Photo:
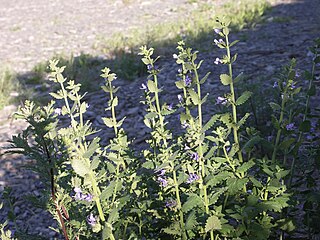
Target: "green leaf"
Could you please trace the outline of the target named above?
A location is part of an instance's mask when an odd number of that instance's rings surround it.
[[[118,105],[118,98],[116,95],[112,102],[112,105],[110,106],[115,107]]]
[[[176,81],[175,83],[177,88],[179,89],[183,89],[185,86],[185,84],[183,80],[179,80],[181,81]]]
[[[217,192],[213,193],[210,194],[209,199],[209,206],[216,204],[216,203],[221,195],[225,192],[226,192],[227,189],[225,188],[219,188],[219,190]]]
[[[53,98],[58,99],[63,99],[63,95],[55,93],[49,93]]]
[[[147,58],[143,58],[141,59],[144,64],[146,65],[150,64],[150,60],[147,59]]]
[[[281,151],[285,151],[289,149],[289,147],[297,140],[293,138],[291,138],[286,140],[285,140],[280,143],[279,148]]]
[[[114,123],[112,118],[103,117],[102,119],[105,125],[110,128],[114,127],[115,123]]]
[[[180,226],[179,222],[174,222],[172,225],[166,228],[163,228],[162,231],[168,234],[173,235],[180,235],[181,233]]]
[[[302,132],[309,132],[311,128],[311,122],[308,120],[303,121],[300,125],[299,128],[299,130]]]
[[[226,85],[230,85],[230,84],[232,81],[232,79],[229,75],[225,74],[221,74],[220,76],[220,80],[222,84],[226,86]]]
[[[253,177],[249,177],[249,179],[255,187],[260,188],[264,187],[263,186],[258,180]]]
[[[200,102],[200,100],[197,93],[193,90],[195,89],[190,88],[192,89],[188,89],[189,94],[190,94],[192,102],[195,104],[193,105],[198,105]]]
[[[151,93],[154,93],[158,91],[158,89],[154,81],[150,80],[148,80],[147,84],[148,88]]]
[[[112,196],[114,189],[116,185],[116,183],[117,182],[113,181],[111,182],[110,182],[108,186],[102,191],[100,196],[100,200],[103,202],[110,198]]]
[[[191,230],[198,224],[197,222],[196,215],[195,211],[191,211],[188,216],[186,220],[185,229],[187,230]]]
[[[76,157],[71,159],[71,165],[76,173],[77,174],[82,177],[83,177],[90,172],[90,163],[88,159],[80,158],[81,157]]]
[[[242,164],[241,166],[237,168],[237,172],[240,173],[244,173],[246,172],[255,165],[255,163],[252,159],[250,160],[249,161]]]
[[[98,168],[100,162],[100,158],[97,156],[95,156],[91,162],[90,167],[91,170],[96,170],[94,169]]]
[[[187,201],[183,204],[182,209],[182,211],[186,213],[193,209],[197,207],[203,207],[203,202],[200,196],[196,195],[197,194],[193,194],[189,196]]]
[[[227,179],[228,192],[232,195],[234,194],[244,187],[244,186],[248,181],[248,179],[246,178],[241,179],[235,178],[231,178]]]
[[[253,92],[247,91],[245,91],[236,101],[236,105],[238,106],[243,104],[251,97],[252,93]]]
[[[272,102],[269,103],[269,104],[273,111],[277,111],[281,110],[281,106],[279,104]]]
[[[210,74],[210,72],[209,72],[200,80],[200,84],[201,84],[205,83],[207,79]]]
[[[108,223],[113,224],[119,219],[119,213],[117,208],[113,208],[109,214],[108,221]]]
[[[208,232],[214,230],[218,230],[222,228],[221,223],[218,217],[214,216],[211,216],[207,219],[205,227],[205,231]]]
[[[100,139],[97,137],[95,137],[91,142],[87,149],[87,150],[83,155],[84,158],[90,158],[96,151],[100,146],[99,147],[99,143]]]
[[[242,80],[243,80],[244,76],[243,72],[242,72],[234,79],[234,83],[236,83]]]
[[[159,115],[158,114],[154,112],[150,112],[144,116],[145,118],[146,119],[150,119],[155,118]]]

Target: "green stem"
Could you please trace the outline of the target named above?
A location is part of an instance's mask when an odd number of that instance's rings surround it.
[[[179,212],[180,223],[181,229],[182,238],[183,240],[187,240],[187,236],[185,230],[184,218],[182,210],[182,206],[180,198],[179,188],[177,180],[176,172],[177,171],[173,170],[173,178],[175,186],[175,192],[177,201],[177,205]]]
[[[231,54],[230,50],[229,41],[228,35],[226,35],[226,44],[227,56],[229,61],[228,66],[229,71],[229,75],[231,79],[230,85],[231,99],[232,106],[233,124],[233,130],[234,140],[235,144],[239,146],[239,150],[237,154],[238,154],[239,162],[241,163],[243,162],[243,158],[239,142],[238,130],[237,121],[237,110],[235,102],[236,102],[235,98],[235,93],[233,79],[233,73],[231,59]]]
[[[282,96],[284,96],[282,100],[281,107],[281,111],[279,121],[279,128],[277,132],[276,139],[273,152],[272,157],[272,161],[275,161],[278,148],[278,146],[279,144],[282,131],[281,126],[283,119],[284,115],[285,101],[285,94]]]
[[[95,174],[92,172],[91,171],[90,175],[92,186],[93,187],[94,199],[96,203],[99,215],[100,218],[102,222],[105,222],[105,218],[104,215],[100,201],[100,199],[99,197],[101,193],[97,185],[97,181],[96,183],[95,179],[93,175]]]
[[[109,82],[110,95],[111,103],[111,109],[112,117],[114,125],[113,128],[114,126],[114,131],[116,138],[118,134],[118,130],[116,124],[116,116],[115,109],[113,103],[114,99],[113,92],[113,88],[110,80]]]

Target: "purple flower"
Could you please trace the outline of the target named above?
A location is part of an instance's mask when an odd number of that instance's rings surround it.
[[[94,217],[92,213],[89,213],[91,214],[87,217],[87,221],[89,225],[93,226],[97,223],[97,219]]]
[[[274,88],[278,87],[278,82],[274,82],[273,87]]]
[[[216,102],[216,104],[226,105],[228,101],[227,98],[222,97],[218,96],[220,97],[217,97]]]
[[[183,99],[181,95],[179,95],[181,94],[177,95],[179,102],[182,103]]]
[[[298,70],[295,72],[295,77],[298,78],[302,75],[301,74]]]
[[[182,69],[180,67],[178,70],[178,73],[182,74],[180,73],[182,73]]]
[[[294,123],[289,123],[291,124],[287,124],[286,127],[287,131],[293,131],[295,128]]]
[[[85,201],[90,202],[92,201],[93,197],[91,194],[83,194],[81,189],[77,187],[74,188],[75,196],[74,194],[74,199],[79,201],[81,200]]]
[[[171,104],[167,106],[167,108],[169,111],[173,110],[173,104],[171,102]]]
[[[189,127],[191,126],[187,123],[186,122],[185,120],[182,124],[182,127],[185,129]]]
[[[200,179],[200,177],[195,173],[190,173],[188,179],[187,178],[187,183],[189,183],[189,184]]]
[[[224,44],[226,43],[221,39],[217,40],[218,39],[214,39],[214,43],[217,45]]]
[[[61,108],[56,108],[54,111],[55,114],[60,115],[61,115],[62,111]]]
[[[190,76],[188,75],[187,75],[184,82],[185,82],[185,85],[188,86],[191,84],[192,80]]]
[[[152,65],[150,64],[147,65],[147,70],[150,71],[153,69]]]
[[[166,187],[168,185],[168,181],[164,178],[163,179],[160,175],[157,179],[157,180],[160,184],[161,187]]]
[[[219,64],[223,62],[218,58],[216,58],[214,62],[217,66]]]
[[[191,154],[192,159],[198,161],[199,160],[199,156],[197,152],[195,152]]]
[[[221,29],[215,28],[214,31],[217,35],[218,34],[221,32]]]
[[[157,169],[156,168],[155,173],[159,175],[157,176],[164,176],[166,172],[166,170],[164,169]]]
[[[167,201],[166,200],[166,205],[165,206],[169,208],[174,208],[177,204],[177,202],[175,200],[171,199]]]
[[[147,91],[147,87],[143,82],[140,88],[142,90]]]

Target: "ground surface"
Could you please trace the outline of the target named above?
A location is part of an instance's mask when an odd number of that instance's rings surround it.
[[[159,21],[174,19],[183,12],[178,10],[188,1],[180,0],[148,0],[130,1],[94,0],[61,0],[53,1],[31,0],[27,1],[19,0],[1,0],[0,5],[0,65],[7,65],[20,73],[29,71],[37,63],[50,58],[58,53],[70,54],[84,52],[98,55],[102,54],[95,48],[104,37],[116,31],[126,31],[135,26],[143,27],[146,23],[153,24]],[[233,36],[244,40],[234,49],[239,55],[236,72],[244,71],[253,79],[262,75],[270,76],[294,56],[298,62],[298,68],[305,69],[310,69],[310,59],[307,48],[312,46],[312,42],[316,37],[320,37],[320,0],[273,0],[273,10],[267,14],[265,23],[259,24],[253,29],[246,29]],[[51,223],[47,214],[33,208],[24,201],[22,196],[27,192],[39,193],[37,177],[29,172],[21,170],[18,166],[25,159],[20,156],[1,156],[0,161],[0,192],[7,184],[13,187],[14,195],[18,197],[19,204],[15,208],[15,213],[19,215],[19,222],[30,227],[30,233],[42,235],[47,239],[57,237],[55,233],[47,228]],[[130,135],[136,138],[136,143],[143,142],[145,133],[142,121],[142,107],[138,103],[139,99],[137,92],[140,86],[145,80],[141,78],[129,83],[119,80],[123,97],[120,103],[120,116],[127,115],[129,120],[125,126]],[[10,115],[15,110],[15,106],[8,106],[0,112],[0,145],[5,146],[11,135],[21,131],[26,125],[22,122],[10,120]],[[175,89],[174,84],[178,67],[174,66],[172,59],[163,58],[162,65],[165,70],[160,77],[160,82],[169,88],[163,93],[168,95],[166,101],[176,101],[176,95],[180,92]],[[218,51],[214,50],[200,54],[200,58],[205,60],[204,71],[209,70],[214,73],[206,86],[214,98],[219,93],[217,73],[226,70],[213,64],[214,59],[220,56]],[[104,94],[99,93],[93,93],[88,95],[87,99],[90,104],[88,116],[98,127],[104,128],[101,120],[105,106]],[[212,47],[211,43],[203,43],[207,48]],[[206,110],[207,115],[214,106],[210,106]],[[268,83],[273,84],[273,79],[267,79]],[[195,9],[196,5],[187,5]],[[4,215],[0,213],[0,221]],[[300,84],[304,84],[303,78]]]

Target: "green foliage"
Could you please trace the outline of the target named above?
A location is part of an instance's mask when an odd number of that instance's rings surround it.
[[[248,103],[254,94],[248,90],[239,95],[236,89],[236,83],[244,81],[242,75],[233,77],[233,66],[237,55],[230,50],[238,41],[229,42],[230,25],[217,19],[215,32],[221,40],[214,40],[215,44],[226,52],[220,64],[228,66],[228,72],[220,76],[221,82],[229,91],[216,102],[225,106],[225,111],[214,115],[205,123],[203,119],[203,107],[208,103],[202,93],[202,86],[210,77],[209,72],[202,77],[198,72],[203,61],[198,59],[198,52],[187,46],[184,41],[179,41],[174,57],[181,70],[178,75],[179,79],[175,84],[180,92],[176,105],[164,102],[161,96],[163,86],[157,81],[160,70],[158,57],[154,57],[154,49],[142,46],[139,53],[149,75],[146,85],[142,86],[144,95],[141,101],[146,111],[144,122],[149,131],[144,149],[138,151],[131,144],[122,125],[125,120],[117,118],[117,109],[120,99],[116,85],[116,75],[108,68],[103,68],[101,76],[105,81],[102,89],[107,95],[106,117],[102,118],[107,127],[113,129],[114,136],[105,147],[101,145],[99,136],[92,137],[99,131],[92,128],[92,122],[83,120],[89,105],[83,99],[80,84],[64,76],[65,67],[58,67],[58,60],[50,61],[49,79],[57,88],[50,94],[53,99],[47,106],[39,107],[32,101],[26,101],[16,114],[16,118],[21,118],[29,122],[29,127],[18,135],[12,138],[10,152],[21,153],[36,161],[30,168],[39,174],[46,189],[38,206],[44,206],[59,223],[61,235],[66,239],[252,239],[267,239],[293,231],[295,227],[288,211],[294,209],[294,193],[291,188],[295,165],[294,160],[300,158],[299,151],[303,142],[303,134],[312,126],[309,111],[309,104],[314,77],[314,69],[311,75],[309,88],[303,102],[295,99],[300,96],[301,88],[296,86],[295,59],[278,76],[277,89],[279,97],[270,104],[273,111],[272,120],[275,129],[270,131],[274,141],[269,140],[252,126],[248,127],[249,112],[240,113],[239,109]],[[319,209],[315,203],[319,196],[311,191],[304,203],[309,229],[315,228],[318,215],[310,216]],[[179,115],[181,130],[176,132],[168,127],[169,115]],[[314,68],[318,61],[319,42],[315,49]],[[69,127],[61,127],[61,121],[67,121]],[[3,236],[10,237],[8,232],[0,231]],[[295,121],[302,111],[304,117]],[[313,154],[320,153],[317,147]],[[296,127],[301,120],[301,128]]]

